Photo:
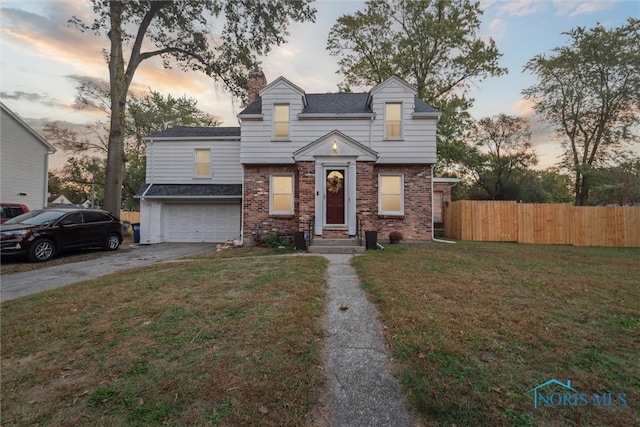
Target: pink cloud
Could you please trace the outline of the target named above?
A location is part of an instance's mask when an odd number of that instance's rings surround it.
[[[527,117],[531,117],[535,114],[534,107],[535,103],[533,101],[526,99],[522,99],[511,106],[510,110],[516,113],[521,116]]]

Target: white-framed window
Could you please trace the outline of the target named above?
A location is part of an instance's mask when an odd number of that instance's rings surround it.
[[[402,103],[385,103],[385,139],[402,139]]]
[[[402,174],[380,174],[379,177],[378,183],[379,215],[404,215],[404,178]]]
[[[275,104],[274,106],[273,115],[274,119],[273,124],[273,135],[275,139],[289,139],[290,135],[290,108],[289,104]]]
[[[211,168],[210,149],[195,149],[194,162],[194,176],[200,178],[209,178],[211,175]]]
[[[269,213],[273,215],[294,215],[294,175],[270,175],[270,187],[269,194],[270,200],[269,209]]]

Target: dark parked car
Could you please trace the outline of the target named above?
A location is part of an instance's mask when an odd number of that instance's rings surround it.
[[[101,247],[106,250],[116,250],[121,244],[123,237],[123,225],[121,221],[109,212],[98,210],[70,209],[44,209],[29,212],[11,219],[1,225],[1,241],[0,252],[2,256],[17,255],[25,255],[32,262],[47,262],[62,250],[78,248]]]
[[[6,203],[2,202],[0,205],[0,223],[3,223],[8,220],[24,213],[28,213],[29,209],[26,205],[18,203]]]

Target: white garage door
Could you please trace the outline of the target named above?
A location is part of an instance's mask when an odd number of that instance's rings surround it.
[[[232,237],[238,239],[240,235],[240,217],[241,213],[240,204],[164,204],[165,228],[166,242],[223,242]]]

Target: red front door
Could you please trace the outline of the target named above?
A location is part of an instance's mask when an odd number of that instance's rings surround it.
[[[345,204],[344,173],[340,170],[328,170],[326,177],[326,224],[345,224]]]

